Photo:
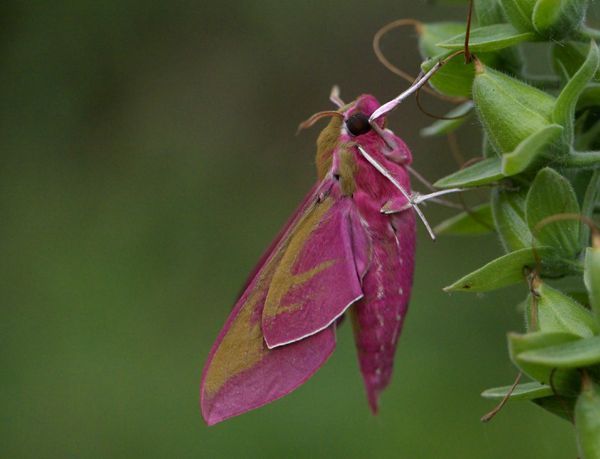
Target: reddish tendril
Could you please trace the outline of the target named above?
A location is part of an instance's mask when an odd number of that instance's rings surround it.
[[[375,54],[380,63],[390,71],[411,83],[412,83],[416,80],[413,76],[392,64],[383,53],[381,49],[381,40],[384,35],[396,28],[409,25],[414,27],[417,33],[421,35],[423,28],[423,23],[414,19],[406,18],[394,21],[380,28],[374,35],[372,45]],[[423,90],[429,94],[439,99],[455,103],[460,103],[465,101],[466,99],[462,98],[447,96],[440,94],[428,87],[423,87]]]
[[[469,47],[469,43],[471,27],[473,8],[473,0],[470,0],[467,18],[464,49],[465,63],[468,64],[472,61],[473,57],[470,51]]]
[[[491,420],[501,411],[508,401],[510,397],[519,383],[522,376],[522,372],[519,372],[514,382],[507,393],[506,393],[502,399],[494,409],[484,415],[480,418],[481,422],[487,422]]]
[[[465,59],[465,64],[469,64],[476,58],[470,51],[469,44],[471,27],[473,8],[473,1],[470,0],[468,12],[467,16],[465,38],[464,47],[462,51]],[[420,101],[420,89],[416,93],[416,102],[419,109],[422,112],[426,115],[435,119],[442,120],[453,120],[462,118],[467,116],[468,113],[461,115],[449,117],[450,116],[442,116],[433,114],[426,110],[425,110]],[[445,60],[449,60],[457,54],[452,54]]]

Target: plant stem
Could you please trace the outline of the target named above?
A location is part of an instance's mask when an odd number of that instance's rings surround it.
[[[564,162],[565,166],[571,168],[575,167],[580,168],[591,168],[600,167],[600,151],[591,151],[581,152],[572,150],[570,154],[566,157]]]

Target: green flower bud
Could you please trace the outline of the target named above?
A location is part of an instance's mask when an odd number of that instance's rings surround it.
[[[530,295],[528,301],[526,309],[526,318],[531,328],[532,324],[530,318],[535,315],[536,324],[535,325],[536,330],[544,332],[568,333],[586,338],[594,336],[598,330],[598,325],[590,311],[570,297],[538,280],[534,285],[535,293]]]
[[[492,206],[495,225],[505,250],[509,252],[525,248],[533,244],[533,238],[526,220],[525,207],[527,191],[526,189],[514,191],[497,188],[492,193]]]
[[[490,142],[499,153],[510,153],[526,138],[550,125],[555,98],[542,91],[477,62],[475,76],[472,91],[474,101]]]
[[[525,32],[534,31],[533,25],[531,20],[536,2],[536,0],[501,0],[501,3],[507,17],[511,23],[518,31]]]
[[[575,424],[577,433],[578,447],[581,459],[587,459],[598,458],[600,455],[600,387],[586,374],[583,378],[582,391],[577,400],[575,407]]]
[[[588,5],[588,0],[501,0],[506,15],[513,27],[522,32],[534,32],[546,39],[562,39],[570,36],[579,29],[583,21]]]
[[[586,249],[584,264],[584,282],[587,289],[590,301],[590,305],[595,314],[600,324],[600,241],[596,235],[595,239],[598,246],[590,247]]]
[[[474,0],[474,10],[477,17],[477,22],[480,27],[488,25],[501,23],[505,22],[502,7],[498,1],[499,0]]]
[[[533,25],[537,33],[544,37],[556,40],[565,38],[571,35],[581,27],[588,6],[588,0],[537,0],[533,13],[532,20]]]

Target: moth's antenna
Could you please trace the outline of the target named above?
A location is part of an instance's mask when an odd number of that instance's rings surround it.
[[[335,85],[334,85],[331,90],[329,98],[329,100],[339,108],[341,108],[346,105],[343,101],[340,96],[340,90],[339,86]]]
[[[357,146],[359,151],[363,156],[372,166],[392,183],[402,194],[406,198],[417,214],[425,226],[432,240],[437,239],[430,225],[422,212],[416,203],[413,202],[413,198],[409,194],[387,170],[380,164],[359,145]]]
[[[327,110],[329,111],[324,111],[318,112],[314,114],[306,120],[299,124],[296,133],[297,134],[302,130],[309,128],[315,124],[319,120],[326,117],[337,117],[343,119],[344,115],[337,111]]]

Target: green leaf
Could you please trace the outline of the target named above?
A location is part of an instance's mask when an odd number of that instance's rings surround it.
[[[577,341],[580,337],[567,333],[553,333],[536,332],[524,334],[509,333],[508,338],[509,352],[513,363],[529,376],[543,384],[552,386],[562,395],[577,394],[579,387],[579,376],[576,370],[563,370],[555,371],[554,367],[550,367],[544,364],[530,362],[521,358],[523,354],[554,346]]]
[[[437,46],[436,44],[464,31],[465,27],[465,23],[445,22],[423,24],[419,32],[419,47],[422,57],[426,60],[421,66],[424,71],[428,71],[439,61],[449,56],[451,52]],[[472,81],[474,76],[474,69],[472,64],[465,64],[464,59],[458,58],[452,59],[439,69],[429,82],[434,89],[443,94],[454,97],[463,97],[470,98]],[[488,61],[489,57],[481,56],[482,59]]]
[[[560,368],[564,369],[579,368],[595,365],[600,363],[600,336],[580,339],[573,341],[541,348],[520,353],[518,357],[520,361],[538,365],[542,365],[551,368]]]
[[[597,319],[598,323],[600,323],[600,248],[590,247],[586,249],[584,263],[584,281],[590,300],[590,305]]]
[[[484,130],[482,133],[483,140],[482,138],[482,147],[483,157],[487,159],[490,158],[496,158],[500,156],[500,155],[495,149],[491,142],[489,141],[489,137]]]
[[[577,435],[579,453],[582,459],[595,459],[600,458],[600,387],[592,381],[588,377],[584,377],[583,389],[577,400],[575,407],[575,424]]]
[[[536,34],[531,32],[519,32],[511,24],[496,24],[473,29],[472,28],[469,43],[469,49],[473,52],[488,52],[500,50],[527,41],[532,41],[537,38]],[[465,39],[465,34],[463,33],[437,44],[438,47],[453,50],[459,50],[464,47]]]
[[[532,15],[532,23],[537,32],[541,35],[556,40],[558,40],[571,35],[578,30],[582,23],[587,9],[588,0],[537,0]]]
[[[514,151],[522,141],[551,124],[550,120],[555,103],[555,99],[548,94],[536,88],[483,65],[476,63],[476,73],[472,88],[473,98],[478,113],[490,141],[499,153],[509,153]]]
[[[563,135],[565,144],[569,145],[573,142],[574,128],[574,118],[575,110],[579,97],[596,72],[600,61],[600,54],[597,45],[592,41],[585,61],[563,89],[557,99],[552,116],[553,122],[562,126],[565,128]]]
[[[524,272],[524,268],[534,268],[537,262],[536,255],[531,248],[526,248],[509,253],[492,261],[475,271],[463,277],[452,284],[444,288],[444,291],[463,291],[478,292],[494,290],[499,288],[518,283],[524,282],[525,278]],[[553,250],[548,247],[539,247],[537,250],[537,256],[541,258],[553,255]]]
[[[440,188],[467,187],[471,187],[495,182],[504,177],[501,171],[501,159],[496,157],[485,159],[441,179],[436,182],[433,186]]]
[[[585,88],[581,94],[577,102],[576,108],[576,112],[581,110],[593,108],[600,105],[600,84],[596,83],[589,83]]]
[[[545,218],[556,215],[567,213],[579,214],[579,207],[574,190],[567,180],[551,168],[544,168],[536,176],[527,196],[526,205],[526,216],[529,228],[540,243],[556,248],[558,253],[566,258],[573,258],[579,250],[579,235],[580,221],[571,219],[552,222],[547,224],[536,232],[536,225]]]
[[[530,295],[529,300],[529,311],[531,311],[533,299],[537,305],[537,324],[539,331],[546,332],[564,332],[583,337],[590,337],[598,332],[598,326],[592,314],[584,307],[571,298],[544,283],[540,283],[535,290],[537,298]]]
[[[536,0],[501,0],[501,3],[508,19],[515,28],[520,31],[532,31],[533,29],[531,18]]]
[[[511,393],[512,385],[493,388],[485,390],[481,395],[484,398],[501,400],[510,392],[509,400],[530,400],[549,396],[553,395],[552,387],[541,384],[536,381],[517,385]]]
[[[560,136],[563,130],[560,125],[552,124],[534,133],[522,141],[512,153],[504,154],[502,158],[502,171],[507,176],[515,175],[524,171],[535,162],[536,158],[542,156],[550,151],[552,145]]]
[[[439,92],[448,96],[457,97],[470,98],[472,83],[475,72],[473,63],[466,64],[460,57],[456,57],[445,63],[429,81],[430,85]],[[449,56],[450,52],[446,52],[422,63],[421,67],[424,72],[428,71],[441,60]]]
[[[490,204],[485,204],[474,207],[469,213],[462,212],[440,223],[434,230],[435,234],[446,235],[472,235],[485,234],[494,230],[494,224]]]
[[[525,248],[531,246],[534,241],[526,221],[525,210],[525,202],[527,190],[524,189],[515,191],[498,188],[492,192],[492,207],[494,220],[496,228],[500,235],[505,250],[509,252]]]
[[[429,137],[447,134],[454,131],[463,124],[470,117],[468,117],[473,107],[473,101],[468,101],[454,108],[446,114],[445,118],[456,118],[454,119],[447,119],[437,120],[427,127],[420,130],[420,134],[424,137]]]
[[[434,23],[425,23],[418,29],[419,37],[418,45],[420,53],[423,59],[428,59],[446,52],[446,50],[437,46],[440,41],[444,41],[451,37],[465,31],[465,24],[462,22],[436,22]]]
[[[474,0],[473,8],[477,18],[477,23],[481,26],[485,26],[504,22],[504,16],[502,8],[500,4],[497,0]]]
[[[581,214],[591,219],[593,218],[596,203],[600,201],[600,169],[597,169],[592,173],[582,203]],[[590,234],[590,230],[589,226],[585,224],[580,224],[580,245],[583,247],[588,245]]]
[[[556,74],[560,74],[564,70],[569,79],[578,71],[583,64],[589,52],[590,44],[588,43],[574,42],[561,42],[553,45],[552,50],[552,63]],[[597,80],[600,75],[597,71],[593,79]]]

